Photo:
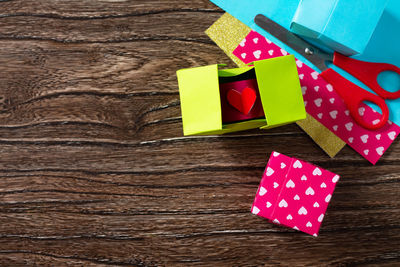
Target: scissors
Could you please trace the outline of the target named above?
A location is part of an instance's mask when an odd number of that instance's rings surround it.
[[[345,103],[352,117],[358,124],[367,129],[374,130],[381,128],[386,124],[389,118],[389,109],[384,99],[395,99],[400,98],[400,89],[395,92],[391,92],[384,89],[380,86],[377,80],[379,74],[385,71],[391,71],[400,75],[400,68],[394,65],[383,63],[375,63],[362,61],[353,59],[336,52],[332,55],[321,50],[263,15],[259,14],[254,19],[256,24],[303,56],[307,59],[323,72],[319,75],[334,87],[336,91]],[[379,122],[375,124],[367,123],[358,112],[361,102],[368,101],[377,105],[382,110],[382,116]],[[367,91],[346,79],[325,64],[331,62],[338,67],[346,71],[369,87],[376,95]]]

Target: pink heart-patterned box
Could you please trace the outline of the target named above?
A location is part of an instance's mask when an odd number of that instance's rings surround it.
[[[256,194],[252,208],[252,213],[268,219],[274,223],[284,225],[291,228],[302,231],[311,235],[317,236],[327,208],[336,185],[339,179],[339,175],[295,158],[294,159],[274,151],[271,155]]]

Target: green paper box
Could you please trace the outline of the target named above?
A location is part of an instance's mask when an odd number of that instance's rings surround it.
[[[177,74],[179,87],[184,135],[198,135],[221,134],[257,128],[267,129],[295,122],[306,118],[306,114],[295,59],[293,55],[287,56],[253,62],[253,66],[231,69],[219,69],[221,65],[212,65],[194,68],[178,70]],[[249,120],[239,122],[224,124],[222,121],[221,108],[221,99],[219,85],[219,77],[233,77],[252,70],[254,69],[257,81],[265,118]]]

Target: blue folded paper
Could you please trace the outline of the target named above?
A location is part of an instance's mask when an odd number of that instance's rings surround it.
[[[349,56],[363,53],[386,7],[388,0],[369,0],[367,5],[364,0],[305,0],[301,0],[294,16],[290,27],[293,32],[306,38],[309,38],[342,54]]]
[[[301,0],[254,0],[250,1],[236,0],[210,0],[214,3],[238,19],[243,23],[250,27],[282,47],[287,51],[293,54],[299,59],[310,66],[318,69],[303,57],[275,38],[263,30],[254,23],[254,17],[260,13],[268,17],[288,29],[289,29],[294,15]],[[363,53],[354,57],[363,61],[376,62],[384,62],[400,66],[400,0],[389,0],[384,12],[371,38],[369,43]],[[400,77],[392,73],[383,73],[379,78],[380,84],[386,89],[390,91],[395,91],[400,88]],[[400,126],[400,99],[387,101],[390,111],[390,119]],[[367,87],[347,73],[333,66],[334,69],[351,81],[370,91]],[[379,110],[376,106],[369,104],[372,107]]]

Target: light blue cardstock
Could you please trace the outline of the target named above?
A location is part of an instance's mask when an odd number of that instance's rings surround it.
[[[301,1],[293,18],[291,26],[292,32],[304,37],[309,38],[342,54],[351,56],[363,53],[386,7],[388,0],[368,0],[368,4],[363,0],[302,0]]]

